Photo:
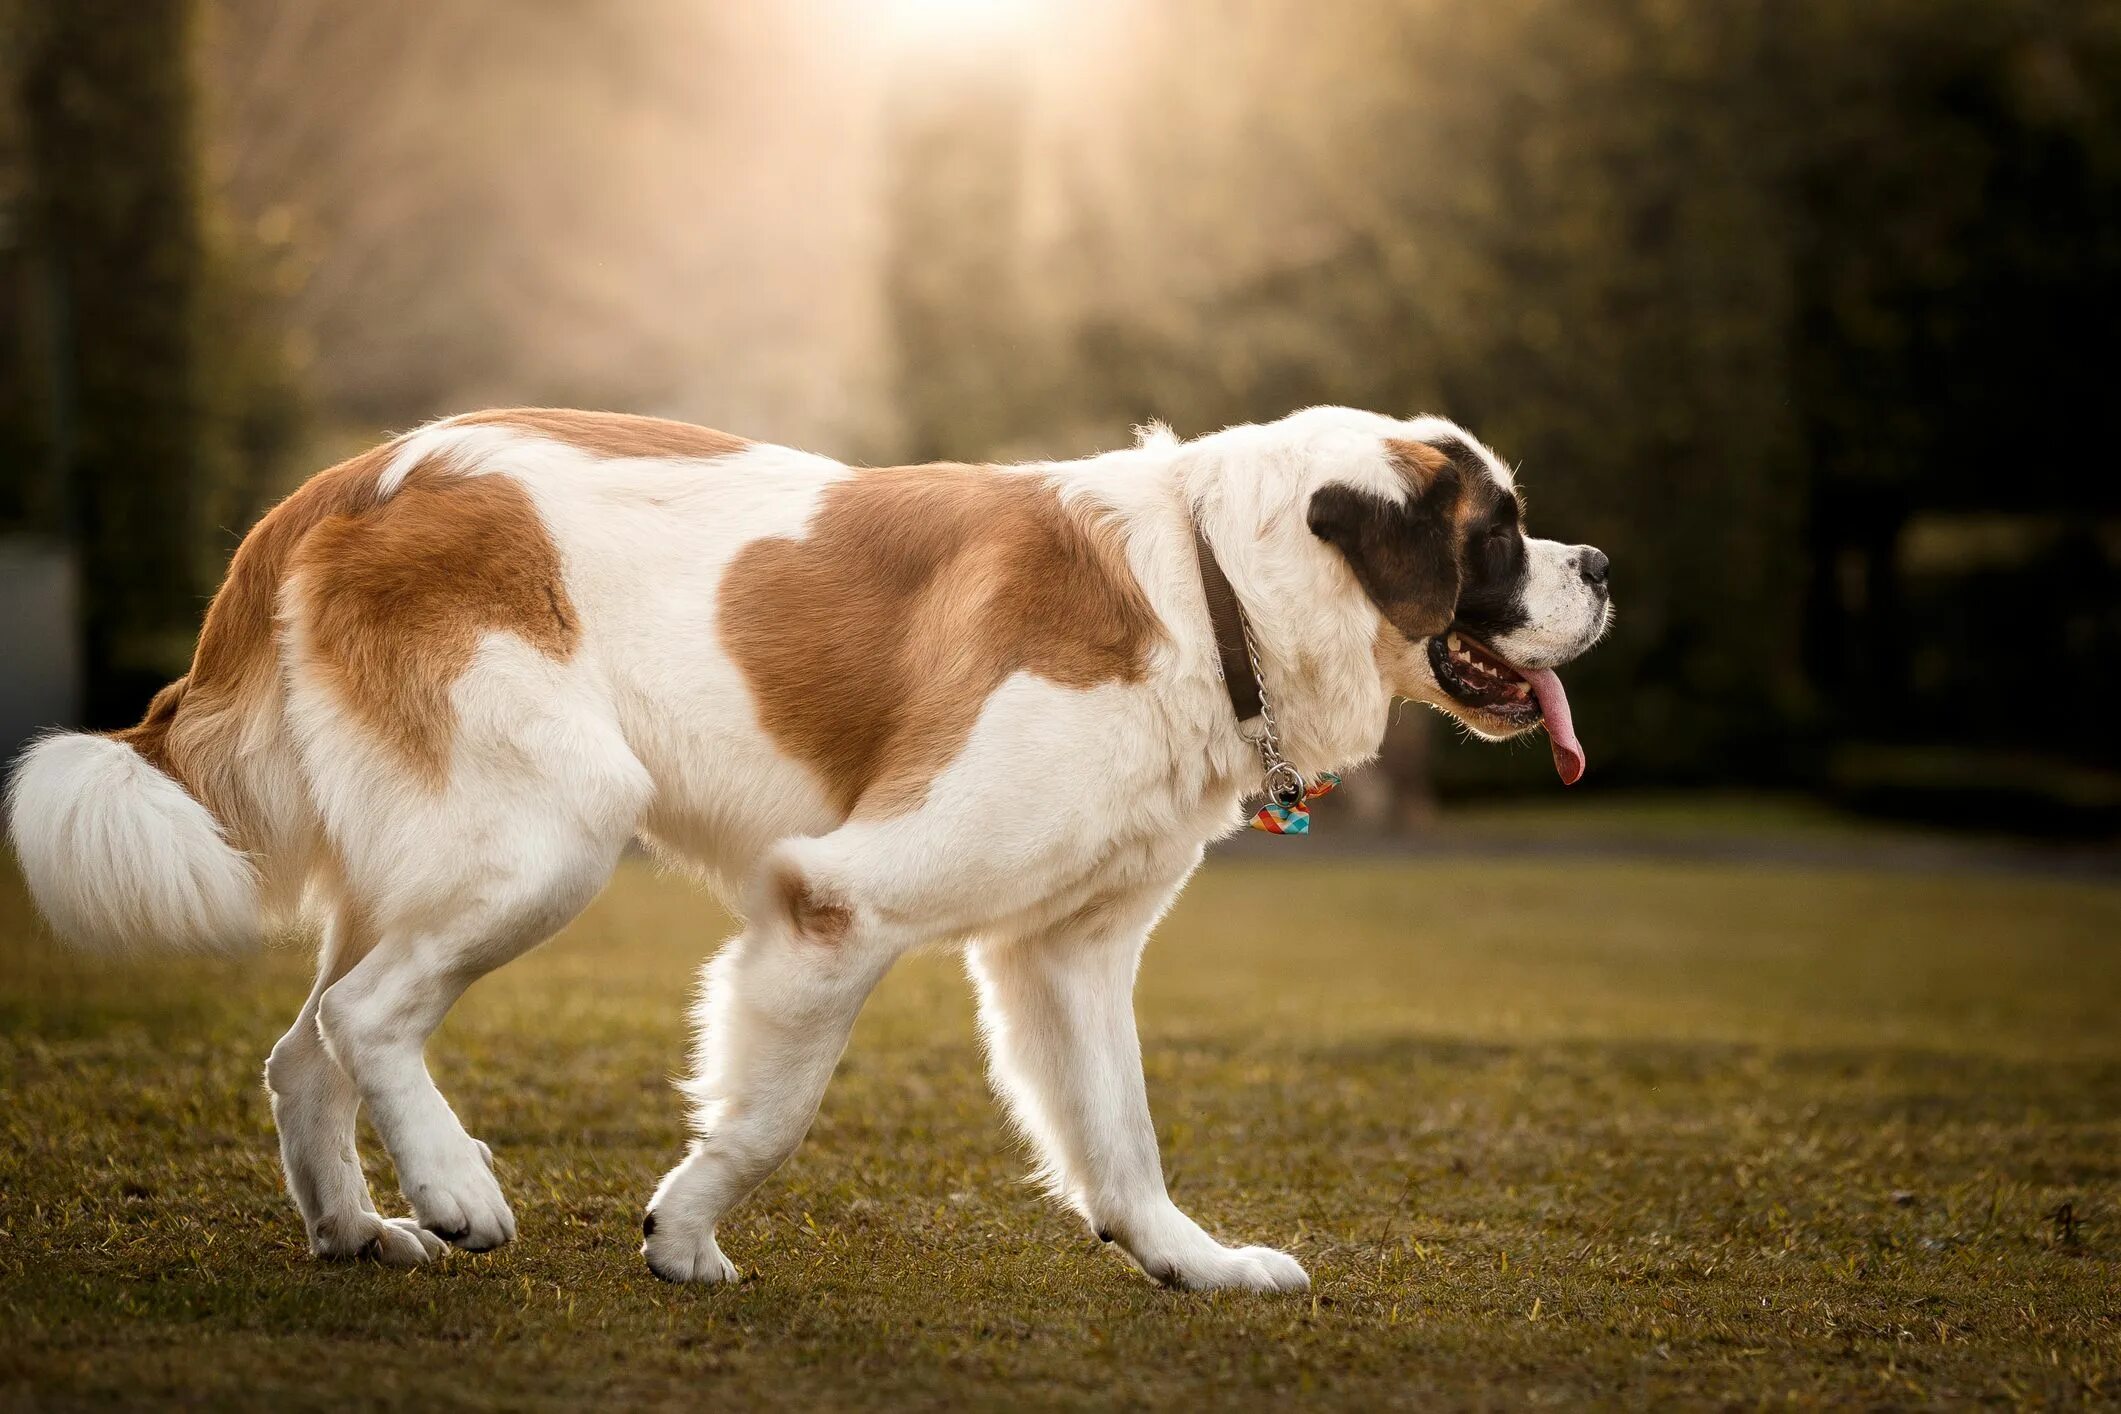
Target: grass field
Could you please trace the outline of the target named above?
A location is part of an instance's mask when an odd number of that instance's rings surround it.
[[[728,924],[693,888],[636,865],[558,942],[477,987],[432,1048],[433,1069],[474,1132],[493,1143],[522,1226],[516,1245],[411,1273],[312,1263],[279,1180],[259,1065],[304,992],[306,959],[284,949],[247,964],[91,968],[37,944],[17,882],[0,880],[0,1406],[196,1403],[262,1408],[1020,1406],[1194,1408],[1294,1396],[1320,1406],[2104,1404],[2121,1397],[2121,890],[2055,882],[1608,862],[1301,863],[1209,867],[1152,944],[1139,996],[1151,1083],[1176,1198],[1220,1236],[1290,1246],[1315,1278],[1303,1299],[1161,1292],[1031,1192],[983,1084],[968,991],[950,957],[910,960],[871,1004],[807,1146],[723,1231],[742,1286],[683,1290],[652,1281],[636,1254],[642,1202],[682,1142],[673,1092],[691,970]],[[369,1169],[386,1212],[404,1210],[372,1144]]]

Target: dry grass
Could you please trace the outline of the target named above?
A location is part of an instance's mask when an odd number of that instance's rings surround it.
[[[493,1142],[523,1226],[515,1246],[410,1274],[311,1263],[279,1181],[258,1065],[302,994],[304,960],[285,951],[245,965],[91,968],[36,944],[15,883],[0,884],[0,1406],[196,1403],[262,1408],[981,1405],[1180,1407],[1302,1394],[1323,1405],[2103,1403],[2121,1395],[2121,891],[2069,884],[1672,865],[1456,862],[1216,866],[1199,878],[1152,948],[1140,991],[1151,1078],[1176,1196],[1216,1232],[1292,1246],[1315,1276],[1310,1299],[1184,1296],[1155,1290],[1029,1190],[983,1086],[967,991],[949,958],[914,959],[877,996],[802,1154],[725,1227],[725,1247],[751,1277],[731,1291],[658,1285],[635,1255],[641,1202],[678,1151],[681,1015],[692,966],[728,926],[692,889],[634,866],[562,940],[478,987],[434,1046],[434,1069],[474,1131]],[[396,1197],[371,1145],[378,1196]]]

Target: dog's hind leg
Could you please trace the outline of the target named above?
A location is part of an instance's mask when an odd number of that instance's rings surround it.
[[[1168,1196],[1147,1096],[1132,1000],[1137,963],[1146,936],[1184,876],[1097,899],[1058,925],[1022,938],[979,943],[970,955],[994,1082],[1043,1158],[1043,1177],[1052,1191],[1077,1210],[1103,1239],[1115,1243],[1158,1282],[1186,1289],[1302,1290],[1309,1277],[1292,1257],[1268,1247],[1224,1247],[1179,1209]]]
[[[375,948],[323,992],[318,1004],[319,1029],[362,1100],[397,1169],[399,1185],[422,1227],[467,1250],[487,1250],[513,1239],[517,1224],[492,1171],[491,1151],[468,1133],[427,1072],[423,1047],[457,999],[479,977],[551,936],[595,896],[616,860],[616,845],[596,866],[550,875],[488,880],[448,918],[385,927]]]
[[[385,1219],[375,1210],[357,1152],[355,1133],[359,1096],[351,1080],[328,1052],[318,1025],[319,1002],[326,990],[364,956],[373,939],[359,929],[356,912],[342,904],[333,910],[320,951],[318,978],[293,1025],[274,1047],[266,1063],[266,1077],[288,1188],[303,1218],[312,1252],[323,1258],[371,1257],[391,1266],[415,1266],[442,1254],[443,1243],[411,1219]]]
[[[522,650],[491,644],[458,687],[455,747],[445,782],[412,788],[380,766],[364,770],[359,741],[328,770],[326,824],[341,859],[347,895],[374,929],[374,945],[326,988],[316,1002],[319,1033],[352,1084],[393,1161],[400,1187],[422,1227],[464,1248],[483,1251],[512,1239],[516,1223],[492,1170],[491,1151],[468,1133],[426,1070],[424,1044],[471,983],[553,935],[589,903],[608,880],[652,790],[652,782],[589,687]]]

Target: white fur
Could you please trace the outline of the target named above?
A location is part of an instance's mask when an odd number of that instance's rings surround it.
[[[1526,539],[1526,580],[1524,596],[1533,616],[1523,627],[1497,636],[1489,646],[1511,662],[1523,667],[1539,668],[1563,665],[1589,650],[1608,629],[1612,620],[1610,601],[1584,579],[1578,567],[1585,548],[1548,540]]]
[[[565,663],[494,633],[453,689],[453,754],[444,786],[424,784],[302,665],[310,585],[284,586],[278,631],[283,687],[231,765],[271,807],[270,877],[292,872],[326,920],[317,987],[267,1065],[288,1179],[316,1252],[410,1265],[437,1254],[431,1231],[474,1249],[509,1240],[515,1226],[484,1146],[468,1134],[425,1070],[423,1044],[470,982],[554,933],[593,897],[636,836],[737,891],[749,922],[704,968],[691,1096],[697,1139],[651,1200],[650,1267],[672,1280],[730,1280],[716,1225],[801,1142],[865,997],[900,955],[923,944],[966,948],[996,1081],[1052,1192],[1157,1279],[1189,1288],[1302,1289],[1308,1277],[1285,1253],[1219,1243],[1170,1202],[1147,1102],[1129,995],[1143,943],[1211,839],[1236,827],[1259,762],[1229,709],[1195,560],[1192,525],[1202,526],[1249,612],[1289,758],[1307,773],[1352,767],[1378,749],[1393,694],[1421,693],[1419,663],[1397,681],[1375,656],[1381,620],[1340,556],[1307,529],[1310,495],[1332,481],[1404,496],[1383,439],[1466,435],[1449,423],[1322,408],[1185,442],[1152,425],[1136,446],[1079,462],[1011,468],[1111,517],[1162,631],[1143,680],[1076,690],[1020,673],[998,687],[918,808],[894,818],[843,819],[820,781],[763,730],[744,676],[719,639],[716,603],[730,561],[760,537],[801,537],[824,490],[854,472],[831,459],[760,445],[719,458],[605,458],[500,425],[435,424],[403,438],[379,484],[386,494],[420,458],[441,454],[461,473],[514,476],[529,492],[558,548],[583,637]],[[127,748],[102,738],[58,737],[33,748],[15,783],[12,825],[40,903],[61,931],[211,943],[242,937],[258,912],[252,871],[196,803]],[[353,1115],[367,1105],[418,1223],[379,1216],[353,1156]],[[801,934],[784,901],[792,888],[845,911],[845,934],[829,945]]]
[[[36,904],[55,930],[85,946],[116,951],[152,943],[198,953],[236,953],[256,944],[260,887],[251,863],[227,842],[215,818],[177,783],[126,745],[102,736],[67,733],[47,736],[28,748],[15,768],[8,792],[10,834]]]

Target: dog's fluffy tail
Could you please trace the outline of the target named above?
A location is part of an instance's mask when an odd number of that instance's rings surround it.
[[[46,736],[29,747],[17,763],[7,793],[9,832],[37,907],[61,938],[85,948],[114,951],[152,947],[189,952],[231,954],[250,950],[260,936],[260,883],[252,861],[230,843],[220,820],[181,783],[126,739],[143,729],[112,735],[65,733]]]

